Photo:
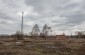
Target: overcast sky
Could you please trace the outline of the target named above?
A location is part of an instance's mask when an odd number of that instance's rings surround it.
[[[66,34],[70,34],[75,32],[76,31],[84,31],[85,29],[85,0],[0,0],[0,34],[12,34],[19,30],[20,30],[21,20],[21,12],[24,11],[24,31],[25,33],[29,33],[31,30],[34,24],[38,24],[40,28],[41,29],[43,28],[41,27],[45,24],[47,24],[47,25],[52,27],[52,30],[58,34],[60,34],[64,32]]]

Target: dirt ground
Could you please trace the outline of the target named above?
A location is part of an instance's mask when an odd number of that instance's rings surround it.
[[[56,40],[52,39],[45,39],[47,40],[43,39],[34,39],[26,38],[23,40],[19,40],[15,41],[11,38],[6,39],[8,38],[6,38],[2,39],[4,38],[0,39],[0,55],[85,55],[85,39],[75,38],[71,38],[63,40],[59,40],[55,39]]]

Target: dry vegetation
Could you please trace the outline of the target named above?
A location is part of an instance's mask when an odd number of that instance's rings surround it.
[[[7,40],[0,41],[0,55],[85,55],[85,39],[79,39],[75,38],[75,39],[60,40],[42,40],[44,39],[40,40],[32,40],[34,39],[26,40],[21,41],[23,42],[20,41],[19,42],[18,41],[16,42],[5,41]],[[21,42],[22,43],[18,43],[20,42]]]

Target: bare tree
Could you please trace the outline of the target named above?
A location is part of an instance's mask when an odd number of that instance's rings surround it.
[[[32,36],[39,36],[40,30],[38,26],[38,24],[35,24],[30,34]]]
[[[47,36],[48,34],[48,27],[46,23],[43,27],[43,28],[42,32],[44,36]]]
[[[84,37],[85,33],[85,31],[77,31],[76,33],[79,38],[80,38]]]
[[[41,37],[47,39],[45,38],[49,35],[49,31],[51,31],[51,27],[48,27],[46,23],[43,27],[43,28],[40,34]]]
[[[15,41],[16,40],[21,40],[21,32],[20,31],[16,31],[16,33],[12,35]]]
[[[44,36],[49,36],[52,32],[52,31],[51,27],[49,27],[45,24],[43,28],[42,32]]]

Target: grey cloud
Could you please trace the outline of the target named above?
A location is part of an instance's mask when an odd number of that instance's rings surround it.
[[[66,23],[70,23],[77,24],[77,25],[85,21],[85,15],[83,13],[79,12],[80,13],[76,13],[69,15],[64,16],[66,17],[68,22]]]
[[[45,12],[45,9],[47,13],[47,9],[48,11],[52,9],[53,10],[54,10],[58,7],[58,10],[60,6],[65,4],[66,3],[70,1],[71,0],[26,0],[26,4],[29,5],[31,5],[35,7],[33,8],[37,11],[42,13]],[[57,11],[55,11],[55,12],[56,12]]]
[[[8,20],[13,19],[7,15],[8,14],[0,13],[0,19],[10,19]]]
[[[82,2],[75,1],[74,3],[74,0],[0,0],[0,25],[1,29],[0,27],[0,32],[7,33],[5,32],[12,33],[16,31],[16,30],[20,30],[20,24],[21,20],[20,17],[21,19],[20,15],[19,18],[16,13],[22,11],[20,10],[24,10],[30,6],[34,7],[33,8],[33,12],[36,12],[40,14],[39,16],[28,15],[24,16],[24,23],[27,22],[31,21],[40,25],[40,30],[42,26],[47,23],[47,24],[51,26],[55,29],[57,28],[61,31],[70,30],[72,26],[73,27],[79,25],[81,25],[83,21],[84,22],[85,22],[85,18],[84,14],[85,14],[84,10],[85,8],[84,4],[85,4],[84,0],[80,1]],[[32,28],[28,25],[24,24],[24,30],[27,32]],[[14,22],[14,24],[10,24],[5,21],[9,21],[10,20]],[[61,17],[58,19],[56,18]],[[55,18],[50,18],[53,17]],[[65,19],[62,18],[64,17]],[[4,27],[6,28],[3,28]],[[14,29],[11,29],[12,28]]]

